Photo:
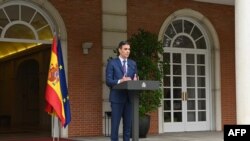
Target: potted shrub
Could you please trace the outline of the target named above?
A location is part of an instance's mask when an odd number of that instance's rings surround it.
[[[138,71],[138,75],[140,80],[156,80],[161,82],[161,80],[163,76],[163,70],[167,69],[167,64],[163,63],[160,59],[160,58],[163,53],[163,44],[160,40],[159,42],[157,35],[153,33],[146,31],[142,29],[139,29],[137,33],[133,34],[128,40],[130,43],[131,47],[130,58],[136,61],[137,63]],[[149,113],[157,110],[161,105],[162,94],[162,90],[160,88],[159,90],[149,91],[142,91],[139,95],[139,110],[140,120],[139,127],[140,131],[139,132],[141,138],[146,137],[147,134],[149,129],[150,122],[150,118]],[[143,122],[148,122],[146,125],[141,123],[145,123]]]

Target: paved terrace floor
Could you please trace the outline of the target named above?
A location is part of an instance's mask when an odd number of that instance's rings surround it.
[[[223,132],[215,131],[201,131],[199,132],[190,132],[172,133],[165,133],[157,135],[150,135],[146,137],[148,138],[140,138],[139,141],[223,141]],[[110,138],[108,137],[74,137],[76,138],[71,138],[72,140],[79,141],[110,141]],[[122,138],[120,138],[120,141],[122,141]],[[132,139],[130,140],[132,141]]]

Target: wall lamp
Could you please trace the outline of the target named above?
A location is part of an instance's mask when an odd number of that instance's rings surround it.
[[[92,49],[93,43],[91,42],[84,42],[82,45],[83,50],[83,54],[88,54],[88,51],[91,47]]]

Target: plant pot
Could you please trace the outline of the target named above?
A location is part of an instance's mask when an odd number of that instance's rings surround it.
[[[142,117],[139,117],[139,138],[146,138],[150,127],[150,116],[148,115],[146,115]],[[132,134],[133,134],[131,131],[131,137],[132,139]],[[131,130],[132,132],[132,129]]]
[[[150,116],[149,115],[145,115],[145,116],[139,118],[139,138],[146,138],[150,127]]]

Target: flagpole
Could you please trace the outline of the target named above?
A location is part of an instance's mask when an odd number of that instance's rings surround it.
[[[61,125],[59,121],[59,119],[57,123],[58,123],[58,136],[57,141],[60,141],[60,133],[61,129],[60,131],[60,125]]]
[[[57,141],[61,140],[59,139],[60,137],[60,122],[56,116],[52,116],[52,131],[53,141],[55,141],[55,138],[57,138]],[[56,128],[58,128],[57,132],[56,130],[55,132]]]
[[[52,135],[53,141],[55,140],[55,136],[54,125],[54,116],[52,116]]]

